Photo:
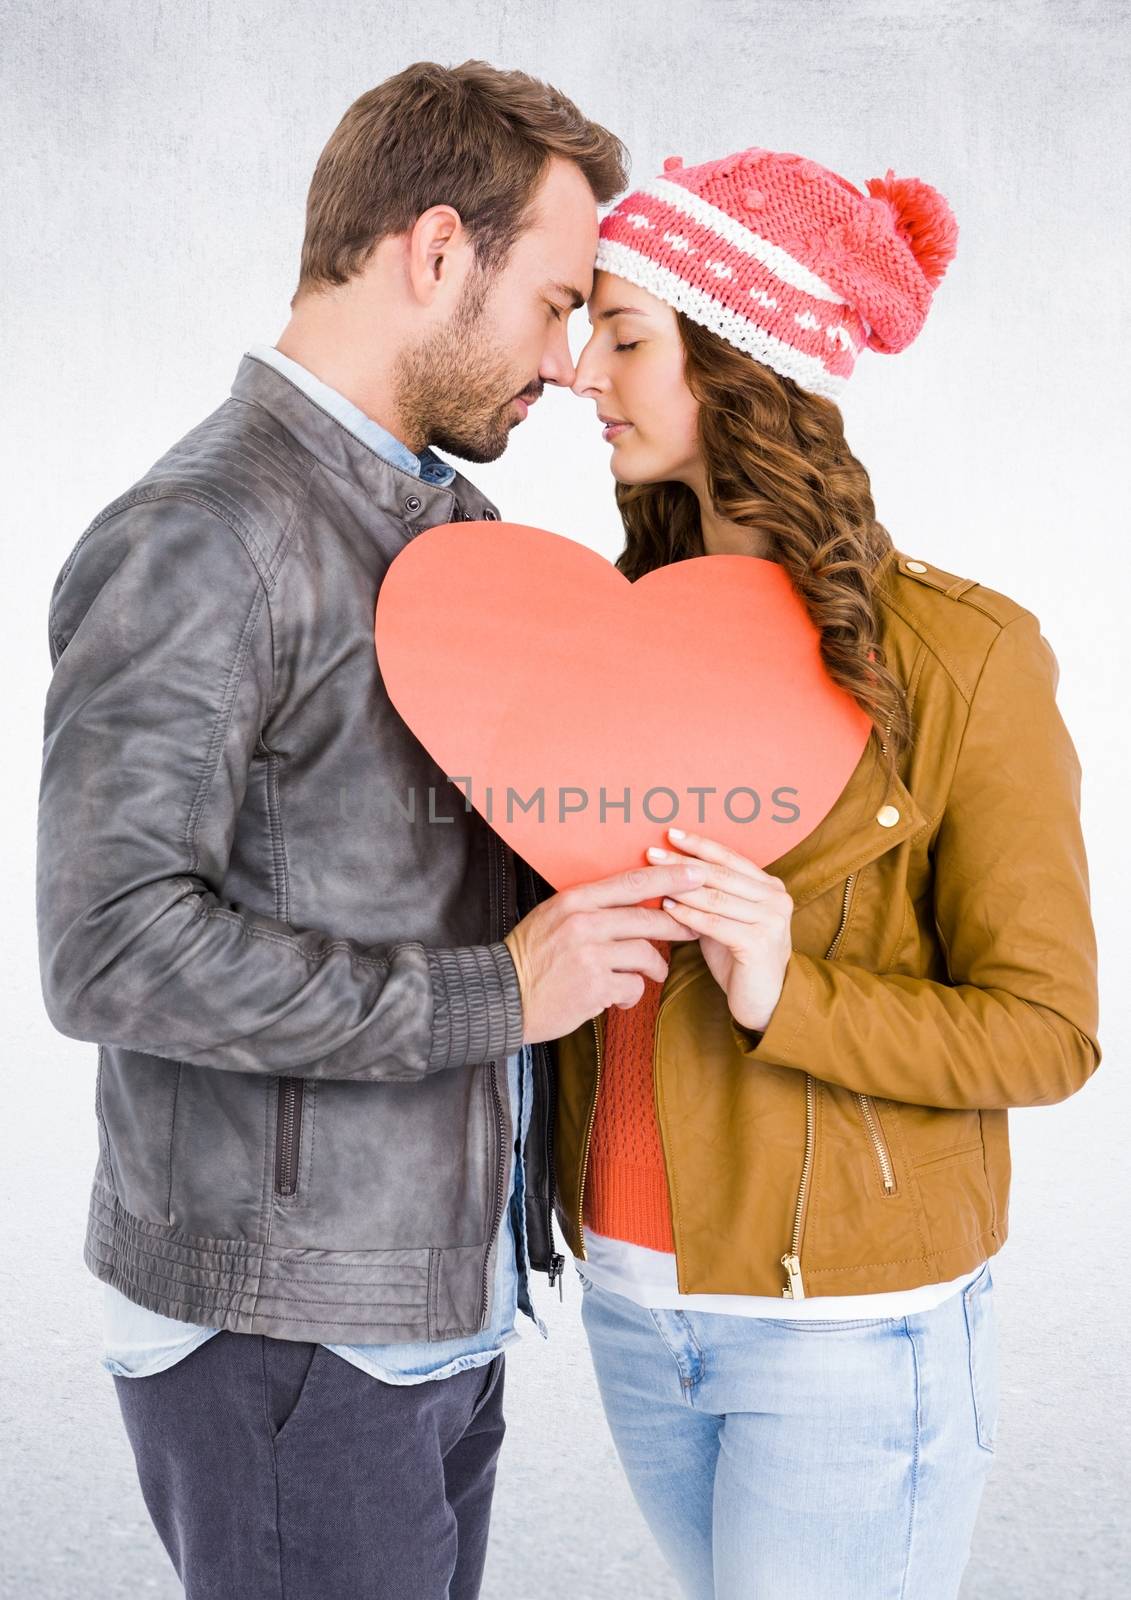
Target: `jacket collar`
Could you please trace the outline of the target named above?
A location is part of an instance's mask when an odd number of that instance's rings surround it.
[[[417,477],[444,487],[450,486],[455,476],[455,468],[425,446],[418,455],[375,419],[364,412],[343,394],[322,380],[313,372],[275,346],[257,343],[249,347],[246,354],[279,372],[324,410],[343,424],[347,430],[381,457]]]
[[[764,869],[782,880],[797,909],[922,829],[930,821],[897,773],[884,791],[879,751],[872,735],[846,787],[818,827]]]
[[[250,354],[243,355],[230,392],[234,399],[260,407],[278,421],[306,451],[330,472],[358,484],[376,508],[403,522],[409,538],[431,526],[459,520],[498,520],[498,509],[457,471],[450,486],[433,485],[380,456],[278,370]]]

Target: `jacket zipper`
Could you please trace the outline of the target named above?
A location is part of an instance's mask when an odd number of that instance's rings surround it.
[[[275,1192],[283,1196],[293,1196],[297,1190],[305,1080],[291,1076],[283,1076],[278,1083],[275,1164]],[[279,853],[277,833],[278,793],[278,756],[266,746],[261,736],[256,751],[267,758],[267,801],[275,854]],[[285,898],[277,894],[277,916],[286,917]]]
[[[587,1259],[584,1243],[583,1230],[583,1203],[591,1138],[601,1077],[601,1046],[600,1031],[597,1016],[591,1019],[595,1035],[597,1068],[593,1094],[587,1122],[582,1159],[582,1167],[577,1206],[577,1237],[582,1260]]]
[[[495,1129],[494,1145],[496,1158],[495,1203],[492,1225],[483,1260],[481,1283],[481,1324],[486,1318],[489,1306],[489,1266],[492,1250],[500,1227],[505,1201],[504,1173],[507,1165],[503,1150],[503,1111],[498,1082],[497,1061],[493,1059],[489,1064],[490,1082]],[[497,836],[492,833],[490,847],[499,859],[499,927],[506,924],[506,857]]]
[[[275,1190],[281,1195],[293,1195],[297,1188],[298,1161],[304,1093],[304,1079],[284,1076],[279,1081],[277,1111],[275,1173]]]
[[[533,1049],[541,1049],[545,1072],[546,1100],[543,1149],[547,1175],[546,1207],[544,1219],[549,1250],[548,1285],[552,1289],[557,1282],[560,1298],[564,1298],[563,1277],[566,1257],[554,1250],[553,1222],[555,1189],[554,1144],[555,1089],[549,1046],[534,1044]],[[537,892],[532,870],[526,862],[531,908],[537,903]]]
[[[556,1282],[559,1289],[559,1300],[564,1299],[564,1280],[565,1256],[554,1250],[553,1222],[555,1187],[553,1132],[555,1086],[549,1060],[549,1051],[543,1046],[546,1066],[547,1109],[544,1147],[547,1175],[546,1227],[550,1250],[548,1270],[548,1286],[552,1289]]]
[[[874,1110],[871,1097],[862,1093],[857,1093],[857,1098],[877,1154],[885,1194],[893,1193],[895,1189],[894,1170],[879,1128],[878,1117]]]
[[[812,1166],[815,1120],[815,1083],[811,1074],[806,1073],[806,1119],[805,1152],[795,1207],[789,1251],[780,1258],[788,1280],[782,1291],[782,1298],[803,1299],[805,1295],[799,1256],[802,1222],[805,1200]],[[889,1154],[881,1134],[870,1096],[857,1092],[857,1098],[879,1161],[885,1193],[895,1192],[894,1174]],[[824,959],[833,959],[846,925],[853,884],[857,875],[854,871],[846,878],[840,922],[836,933]],[[893,719],[889,717],[880,753],[885,753]]]
[[[503,1174],[507,1164],[503,1157],[502,1141],[503,1137],[503,1113],[497,1078],[497,1062],[493,1059],[490,1064],[490,1083],[496,1131],[495,1147],[496,1159],[495,1212],[484,1258],[481,1285],[481,1301],[480,1318],[481,1322],[486,1318],[489,1306],[489,1281],[488,1266],[501,1221],[505,1199],[505,1189]]]

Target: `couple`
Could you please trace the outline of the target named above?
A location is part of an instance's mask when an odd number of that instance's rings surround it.
[[[582,1315],[611,1432],[637,1502],[688,1596],[936,1600],[956,1596],[996,1439],[998,1388],[990,1263],[1008,1235],[1008,1108],[1061,1102],[1098,1066],[1096,967],[1075,750],[1055,704],[1057,664],[1034,615],[1005,595],[893,549],[833,403],[862,348],[894,353],[914,339],[954,248],[955,221],[934,189],[889,175],[863,192],[810,160],[754,149],[662,173],[598,216],[627,187],[623,146],[549,85],[471,61],[410,66],[351,105],[315,167],[293,315],[276,345],[247,353],[226,399],[93,520],[53,589],[38,847],[38,913],[44,1001],[58,1030],[98,1044],[98,1145],[84,1260],[105,1286],[106,1353],[149,1512],[191,1600],[465,1600],[479,1593],[502,1420],[504,1357],[520,1311],[537,1323],[530,1273],[560,1279],[553,1215],[578,1265]],[[388,563],[424,528],[499,514],[433,447],[471,463],[495,460],[547,382],[594,402],[609,441],[629,579],[687,557],[740,552],[782,563],[820,633],[823,664],[873,720],[866,753],[826,821],[766,871],[707,837],[672,831],[638,868],[557,894],[467,806],[450,805],[442,826],[378,813],[381,792],[458,793],[394,712],[374,664],[373,607]],[[585,305],[593,331],[575,364],[566,325]],[[709,649],[710,618],[672,616],[673,639],[689,626]]]

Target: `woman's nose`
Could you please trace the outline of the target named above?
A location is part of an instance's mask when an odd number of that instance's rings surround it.
[[[592,340],[582,350],[577,360],[572,391],[577,397],[584,398],[596,393],[600,386],[600,380],[595,361],[591,359],[591,350]]]

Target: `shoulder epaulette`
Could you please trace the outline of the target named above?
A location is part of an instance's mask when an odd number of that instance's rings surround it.
[[[946,571],[919,559],[899,554],[898,559],[898,570],[905,575],[952,598],[958,598],[971,588],[978,587],[978,580],[963,577]]]

